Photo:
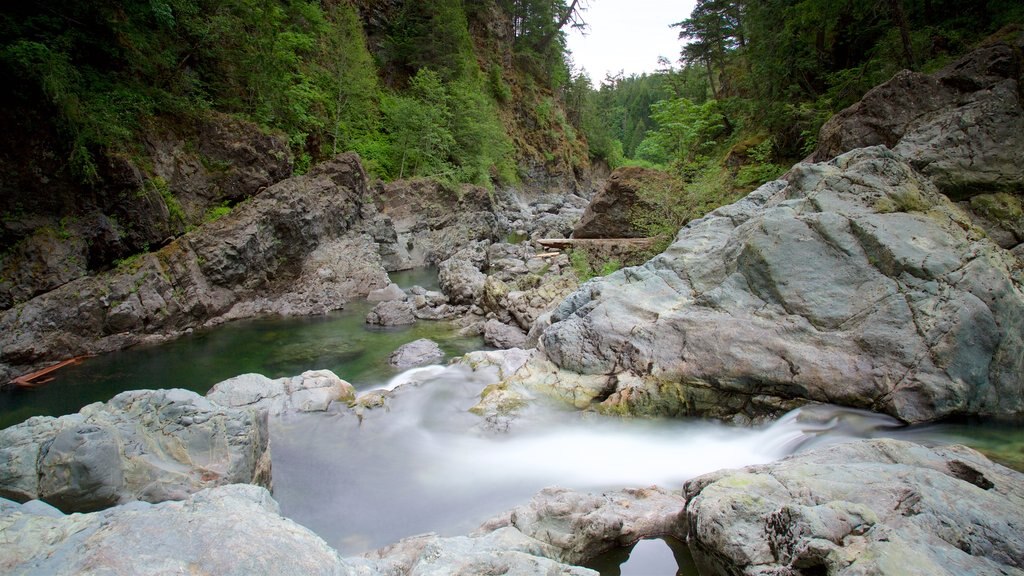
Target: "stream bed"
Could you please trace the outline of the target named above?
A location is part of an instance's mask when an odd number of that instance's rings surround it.
[[[138,347],[93,358],[58,371],[55,380],[40,388],[0,391],[0,429],[37,415],[63,415],[132,388],[187,388],[203,394],[217,382],[242,373],[257,372],[272,378],[295,375],[310,369],[330,369],[362,391],[413,381],[396,390],[385,408],[366,410],[358,417],[348,409],[283,417],[271,424],[274,494],[285,515],[313,530],[344,555],[358,554],[425,531],[451,535],[471,533],[484,520],[527,502],[541,488],[553,486],[592,491],[655,485],[677,491],[688,478],[719,469],[768,462],[822,443],[881,436],[910,439],[926,443],[960,442],[978,448],[999,462],[1024,470],[1024,426],[1011,424],[971,423],[906,428],[885,416],[836,407],[801,408],[769,426],[737,428],[700,420],[625,420],[537,406],[512,424],[507,432],[492,432],[469,409],[495,377],[485,371],[474,373],[462,366],[430,367],[401,374],[386,364],[388,355],[400,345],[422,337],[437,341],[449,359],[483,347],[481,338],[460,336],[449,323],[420,321],[411,326],[385,329],[366,325],[363,319],[373,304],[354,300],[338,313],[312,318],[268,318],[235,322],[196,332],[162,345]],[[594,560],[602,574],[693,573],[678,543],[652,539]],[[431,269],[392,275],[403,289],[416,285],[436,290],[436,274]]]

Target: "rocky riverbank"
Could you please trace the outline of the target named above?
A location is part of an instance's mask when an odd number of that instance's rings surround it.
[[[648,538],[671,536],[687,543],[701,573],[757,574],[800,573],[817,570],[833,574],[907,574],[926,574],[1023,574],[1024,541],[1016,528],[1024,521],[1024,475],[991,462],[977,452],[961,446],[929,447],[898,440],[864,440],[811,450],[776,463],[721,471],[694,478],[681,487],[645,487],[590,493],[557,488],[544,489],[527,502],[485,522],[469,536],[444,537],[431,534],[410,537],[360,556],[343,557],[315,534],[283,516],[269,492],[260,486],[233,484],[202,488],[194,485],[171,500],[130,501],[96,512],[68,515],[36,499],[21,504],[0,498],[0,531],[5,543],[0,569],[11,574],[73,574],[92,571],[119,574],[163,574],[168,570],[197,569],[227,574],[302,573],[375,576],[389,574],[597,574],[579,565],[603,553]],[[216,395],[246,405],[252,378],[226,381]],[[363,400],[359,409],[336,405],[334,417],[351,418],[376,403]],[[238,408],[253,415],[281,405],[274,398],[259,408]],[[90,449],[79,448],[70,464],[88,464]],[[306,388],[296,387],[287,396],[304,397]],[[194,455],[204,449],[193,441],[187,448]],[[161,393],[132,392],[132,398]]]
[[[645,264],[586,283],[560,303],[540,337],[538,351],[519,373],[494,389],[501,394],[483,404],[496,411],[536,392],[554,396],[576,407],[612,413],[659,416],[699,415],[746,423],[771,418],[807,402],[827,402],[885,412],[908,422],[933,421],[953,416],[1022,416],[1024,410],[1024,266],[1014,229],[1020,225],[1020,211],[980,208],[1019,205],[1024,163],[1013,160],[1024,146],[1024,130],[1008,129],[1024,122],[1020,99],[1021,63],[1019,47],[1000,43],[972,53],[933,76],[905,73],[876,89],[824,127],[816,163],[798,163],[780,180],[764,185],[739,202],[718,209],[684,227],[666,251]],[[911,104],[920,97],[929,103],[923,112]]]

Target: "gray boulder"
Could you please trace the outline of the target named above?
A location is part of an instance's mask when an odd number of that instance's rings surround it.
[[[781,574],[882,574],[901,575],[1024,574],[1024,534],[1019,528],[1024,522],[1024,475],[992,463],[977,452],[961,446],[933,448],[892,440],[871,440],[820,449],[773,464],[718,472],[691,480],[685,485],[688,546],[702,574],[776,575]]]
[[[585,395],[602,410],[640,414],[715,416],[744,422],[783,412],[807,400],[878,410],[910,422],[931,421],[958,414],[1017,415],[1024,413],[1024,287],[1014,257],[988,240],[969,218],[899,157],[880,146],[852,151],[828,163],[796,165],[785,182],[768,183],[745,198],[686,225],[664,253],[643,265],[588,282],[559,305],[539,340],[549,360],[568,373],[564,394],[580,404],[579,374],[592,380]]]
[[[309,530],[280,515],[279,507],[265,488],[236,484],[204,490],[180,502],[166,502],[154,505],[137,502],[94,513],[65,516],[41,513],[29,504],[0,506],[0,522],[4,535],[4,550],[0,557],[0,573],[13,574],[58,576],[79,574],[154,575],[189,573],[233,575],[276,574],[346,575],[369,573],[357,570],[339,557],[324,541]]]
[[[515,508],[507,514],[491,520],[483,526],[483,530],[512,526],[524,534],[549,545],[557,551],[552,557],[570,564],[577,564],[613,549],[631,545],[641,539],[669,535],[685,541],[685,524],[679,516],[686,502],[682,495],[656,487],[612,491],[600,494],[584,493],[561,488],[546,488],[534,496],[529,503]]]
[[[497,574],[512,576],[599,576],[595,571],[563,563],[554,559],[558,554],[557,548],[530,537],[511,527],[504,527],[473,536],[462,536],[443,538],[433,534],[404,539],[396,544],[366,555],[372,570],[371,574],[400,574],[414,576],[435,576]]]
[[[393,300],[378,303],[367,315],[366,319],[366,323],[373,325],[386,326],[392,326],[412,324],[416,322],[412,304],[406,301],[402,301]]]
[[[486,276],[479,268],[482,263],[476,264],[471,254],[464,254],[465,250],[439,264],[438,277],[441,289],[452,304],[474,304],[482,297]]]
[[[58,418],[37,417],[0,431],[0,496],[21,501],[43,499],[67,512],[95,510],[134,500],[153,502],[181,499],[204,488],[242,482],[270,486],[270,465],[266,413],[219,406],[193,392],[176,389],[168,390],[123,392],[108,402],[88,405],[78,413]]]
[[[484,325],[483,330],[484,343],[499,349],[518,348],[524,348],[527,340],[527,335],[523,330],[518,327],[503,323],[497,320],[492,319],[487,321]]]
[[[1022,72],[1020,50],[1024,38],[1019,38],[1017,46],[999,43],[975,50],[931,76],[903,71],[887,82],[868,92],[860,102],[837,114],[822,127],[814,160],[823,161],[855,148],[883,144],[909,160],[914,167],[934,181],[945,194],[959,196],[1017,189],[1024,173],[1024,114],[1018,94]]]
[[[1024,241],[1024,222],[1020,210],[1022,195],[1020,184],[1024,177],[1024,109],[1021,100],[1024,36],[1018,33],[1014,43],[996,43],[977,49],[932,75],[904,71],[867,93],[861,101],[834,116],[821,128],[814,160],[824,161],[855,148],[881,144],[891,148],[937,185],[942,192],[955,199],[963,201],[962,206],[976,217],[976,221],[1001,247],[1012,248]]]
[[[444,353],[436,342],[428,339],[419,339],[401,346],[390,355],[388,361],[391,366],[402,369],[410,368],[427,364],[433,363],[444,357]]]
[[[208,399],[222,406],[234,408],[252,408],[273,416],[291,413],[325,411],[335,402],[351,402],[355,397],[355,390],[352,385],[328,370],[305,371],[301,376],[270,379],[260,374],[243,374],[215,384],[206,395]]]
[[[397,284],[389,283],[386,287],[371,291],[367,296],[367,300],[371,302],[377,302],[397,300],[401,300],[406,298],[406,294]]]

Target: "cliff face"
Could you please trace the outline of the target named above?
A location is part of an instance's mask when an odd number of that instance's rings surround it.
[[[371,170],[389,178],[387,160],[407,156],[394,140],[396,130],[422,108],[388,108],[387,102],[425,103],[414,99],[408,81],[421,67],[439,71],[451,100],[443,105],[446,122],[457,128],[455,145],[477,152],[491,142],[509,142],[508,173],[482,175],[491,183],[537,193],[579,192],[590,186],[586,141],[570,127],[546,69],[528,68],[516,54],[511,19],[498,2],[474,3],[471,8],[445,0],[424,3],[366,0],[353,4],[280,7],[272,0],[254,2],[267,11],[263,22],[233,2],[218,7],[194,0],[195,13],[173,12],[174,28],[164,29],[153,14],[124,13],[124,22],[104,13],[53,29],[39,7],[10,9],[25,24],[0,45],[0,72],[29,80],[0,90],[0,126],[5,134],[0,154],[0,311],[78,279],[113,268],[118,260],[157,249],[282,180],[348,149],[359,150]],[[477,120],[461,103],[478,103],[477,112],[490,110],[496,133],[473,132]],[[71,38],[82,53],[62,54],[38,38]],[[251,29],[253,36],[238,45],[232,34]],[[448,162],[467,176],[466,157]],[[94,132],[117,135],[116,141],[86,138]],[[456,99],[454,82],[473,87]],[[112,115],[105,129],[97,111]],[[161,37],[160,49],[141,40]],[[263,41],[269,38],[290,38],[293,44]],[[50,89],[58,79],[68,95]],[[176,68],[160,69],[172,55]],[[204,16],[216,19],[216,26],[203,25]],[[108,55],[96,50],[109,41]],[[121,35],[112,40],[101,37],[115,32]],[[433,26],[443,16],[449,24]],[[146,101],[141,113],[135,100]]]

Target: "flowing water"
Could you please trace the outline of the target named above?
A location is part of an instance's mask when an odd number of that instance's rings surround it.
[[[678,490],[687,479],[712,471],[772,461],[809,447],[870,437],[898,437],[930,442],[942,441],[938,430],[905,428],[888,416],[826,405],[796,410],[767,427],[738,428],[700,420],[627,420],[537,406],[503,433],[488,432],[480,418],[467,411],[494,377],[456,366],[419,369],[408,378],[415,383],[396,389],[386,409],[367,410],[360,418],[348,411],[294,416],[278,421],[272,429],[275,495],[284,514],[314,530],[344,554],[359,553],[424,531],[450,535],[468,533],[487,519],[527,500],[540,489],[550,486],[592,491],[655,485]]]
[[[363,320],[371,304],[353,301],[341,312],[318,318],[264,319],[231,323],[156,346],[143,346],[94,358],[56,372],[56,380],[40,388],[0,392],[0,428],[39,414],[61,415],[129,389],[182,387],[205,393],[214,383],[241,373],[258,372],[273,377],[294,375],[313,368],[329,368],[361,390],[397,386],[386,408],[367,410],[359,417],[347,409],[281,418],[272,425],[274,493],[285,515],[312,529],[344,554],[356,554],[424,531],[450,535],[469,533],[485,520],[527,500],[547,485],[593,491],[655,485],[675,490],[691,477],[718,469],[768,462],[813,446],[875,436],[899,437],[928,443],[959,442],[977,447],[1003,463],[1024,469],[1024,429],[1019,425],[968,424],[905,428],[886,416],[836,407],[803,408],[766,427],[741,429],[699,420],[623,420],[538,406],[514,421],[506,433],[489,432],[478,417],[467,411],[495,376],[457,366],[420,368],[400,375],[386,364],[386,357],[401,344],[423,337],[435,339],[450,358],[483,346],[479,338],[459,337],[448,323],[420,322],[410,327],[383,329],[367,326]],[[591,565],[605,574],[694,574],[677,542],[654,539],[594,560]],[[436,276],[427,270],[392,277],[400,285],[436,288]]]

